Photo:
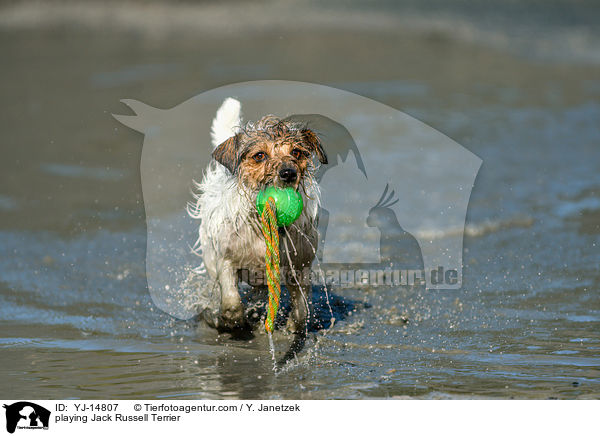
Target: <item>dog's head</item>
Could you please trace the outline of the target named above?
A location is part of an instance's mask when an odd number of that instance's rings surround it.
[[[324,151],[320,140],[314,132],[306,127],[290,121],[283,120],[272,115],[267,115],[254,124],[250,123],[239,133],[225,141],[216,148],[212,155],[214,159],[226,167],[246,187],[257,191],[267,186],[290,187],[297,189],[307,176],[311,176],[314,169],[313,156],[317,157],[322,164],[327,164],[327,157]]]

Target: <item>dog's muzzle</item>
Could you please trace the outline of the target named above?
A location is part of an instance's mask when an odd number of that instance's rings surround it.
[[[297,171],[295,168],[287,167],[286,168],[282,168],[279,172],[279,177],[282,182],[287,183],[292,183],[296,181],[298,176]]]

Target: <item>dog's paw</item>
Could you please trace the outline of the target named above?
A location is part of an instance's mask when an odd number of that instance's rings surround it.
[[[209,326],[216,329],[218,328],[219,320],[219,315],[218,311],[205,309],[201,314],[201,319],[203,319],[206,323]]]
[[[306,320],[299,321],[295,320],[293,316],[289,316],[289,317],[286,324],[286,329],[288,332],[296,334],[297,333],[301,333],[305,331],[306,324]]]
[[[207,325],[221,332],[231,332],[237,330],[244,330],[249,328],[249,324],[243,312],[228,310],[224,311],[214,310],[206,310],[202,313],[202,317]]]
[[[248,327],[248,322],[244,314],[243,306],[238,306],[236,307],[232,307],[222,310],[219,317],[217,329],[224,330],[244,329]]]

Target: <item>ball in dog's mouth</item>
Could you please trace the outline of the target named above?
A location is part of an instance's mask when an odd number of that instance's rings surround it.
[[[303,208],[303,201],[302,197],[298,191],[291,187],[285,188],[278,188],[270,186],[260,191],[257,196],[256,204],[259,214],[262,214],[267,201],[271,196],[275,201],[277,222],[279,226],[287,226],[293,223],[301,215]]]

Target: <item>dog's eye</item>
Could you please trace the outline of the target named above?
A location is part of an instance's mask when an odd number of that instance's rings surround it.
[[[304,154],[302,150],[296,148],[292,150],[291,155],[296,159],[300,159]]]
[[[253,155],[253,159],[257,162],[261,162],[265,160],[266,158],[266,154],[263,152],[257,152],[257,153]]]

